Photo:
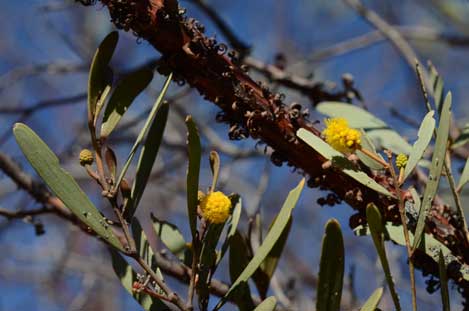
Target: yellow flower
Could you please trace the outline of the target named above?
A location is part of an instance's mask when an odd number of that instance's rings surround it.
[[[396,166],[400,169],[405,168],[405,167],[407,163],[408,159],[406,155],[401,153],[396,158]]]
[[[203,197],[201,201],[200,206],[204,218],[211,223],[220,224],[225,222],[230,215],[231,207],[231,201],[226,195],[221,192],[217,191],[218,192],[212,192]]]
[[[361,134],[358,130],[350,128],[346,119],[342,118],[332,118],[330,119],[325,119],[326,128],[324,129],[322,133],[325,138],[326,142],[330,145],[335,149],[343,153],[350,153],[361,147]]]
[[[87,149],[82,149],[79,155],[79,157],[80,165],[84,166],[86,165],[90,165],[92,164],[94,160],[92,151],[91,151]]]

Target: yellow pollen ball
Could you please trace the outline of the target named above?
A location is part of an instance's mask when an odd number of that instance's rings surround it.
[[[207,194],[201,201],[200,206],[204,218],[211,223],[218,224],[224,223],[230,215],[231,209],[231,201],[226,195],[218,191]]]
[[[325,138],[326,142],[330,145],[335,149],[343,153],[350,153],[361,147],[361,133],[357,130],[349,127],[346,119],[342,118],[332,118],[330,119],[325,119],[326,128],[324,129],[322,133]]]
[[[94,159],[92,151],[91,151],[87,149],[82,149],[79,155],[79,157],[80,165],[84,166],[85,165],[90,165],[93,163]]]

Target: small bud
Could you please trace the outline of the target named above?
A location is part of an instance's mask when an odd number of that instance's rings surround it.
[[[92,151],[91,151],[87,149],[84,149],[80,152],[79,157],[80,165],[84,166],[86,165],[90,165],[93,163],[94,159]]]
[[[406,155],[401,153],[396,158],[396,164],[397,168],[401,169],[405,168],[405,167],[407,163],[408,159]]]

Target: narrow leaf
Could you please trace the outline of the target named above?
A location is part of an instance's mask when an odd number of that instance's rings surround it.
[[[181,259],[183,259],[186,248],[187,250],[186,242],[183,236],[179,230],[176,226],[168,222],[160,220],[151,213],[150,215],[152,220],[153,228],[156,234],[161,240],[168,249],[176,256]]]
[[[318,283],[316,309],[319,311],[336,311],[340,310],[340,306],[344,271],[344,244],[340,224],[334,219],[330,219],[325,226],[325,232],[322,243],[319,277]]]
[[[448,288],[448,280],[446,270],[446,266],[444,256],[442,251],[440,249],[439,254],[439,268],[440,282],[441,298],[442,296],[443,311],[449,311],[451,310],[450,305],[450,300]]]
[[[427,184],[423,196],[423,200],[418,219],[415,232],[415,239],[413,245],[413,249],[417,248],[421,240],[425,227],[425,222],[428,211],[433,201],[433,199],[437,191],[441,175],[446,153],[451,115],[451,93],[448,93],[443,104],[441,111],[441,115],[437,132],[436,140]]]
[[[381,164],[376,161],[372,159],[367,155],[365,155],[362,151],[358,150],[357,149],[356,153],[360,160],[362,162],[371,169],[378,170],[384,169],[383,168],[382,164]],[[372,141],[365,131],[361,130],[362,136],[362,147],[367,150],[374,154],[378,157],[382,159],[384,162],[384,160],[381,155],[376,152],[376,149]]]
[[[108,225],[106,220],[96,208],[76,182],[72,176],[60,166],[58,158],[39,136],[35,132],[25,125],[20,123],[16,123],[13,129],[14,135],[22,151],[34,169],[52,191],[64,204],[68,208],[84,223],[110,244],[118,249],[123,251],[123,247],[116,236]]]
[[[366,174],[364,172],[358,171],[355,169],[353,164],[341,153],[334,149],[320,138],[309,131],[302,128],[297,131],[297,136],[320,154],[325,158],[340,166],[343,172],[360,183],[367,187],[371,189],[387,196],[393,197],[393,195],[386,189],[371,178]]]
[[[276,298],[273,296],[271,296],[266,299],[253,310],[256,311],[271,311],[275,310],[275,309],[277,302]]]
[[[441,107],[443,103],[444,86],[444,82],[443,80],[436,69],[433,64],[429,64],[429,81],[432,86],[433,90],[433,96],[437,110],[440,112],[441,111]]]
[[[210,153],[210,158],[209,156],[210,162],[210,167],[213,175],[213,179],[212,184],[211,191],[215,191],[218,180],[220,169],[220,159],[219,155],[216,151],[212,150]]]
[[[118,42],[118,31],[113,31],[104,38],[94,55],[91,65],[88,83],[88,111],[89,117],[93,120],[96,113],[96,107],[101,95],[110,83],[108,66]]]
[[[105,161],[110,175],[113,181],[114,182],[115,182],[117,166],[117,159],[115,154],[113,150],[108,146],[106,146],[105,155]]]
[[[201,155],[201,145],[198,130],[191,116],[188,116],[185,120],[188,132],[188,140],[187,142],[188,146],[189,160],[187,176],[187,203],[189,222],[193,239],[195,237],[197,224],[197,208],[198,196],[199,178]]]
[[[401,310],[399,299],[399,297],[396,291],[393,279],[391,273],[384,245],[384,237],[385,231],[382,220],[381,214],[378,208],[373,203],[367,204],[366,212],[367,220],[373,241],[379,257],[389,288],[396,310]]]
[[[276,269],[279,260],[282,253],[290,232],[292,221],[292,217],[290,216],[289,222],[282,232],[281,236],[277,241],[272,249],[254,276],[254,280],[258,289],[259,293],[262,298],[266,297],[270,282],[271,279]],[[276,219],[274,219],[270,227],[271,228]],[[260,278],[256,278],[256,275],[260,275]]]
[[[116,185],[119,185],[121,181],[124,177],[133,159],[138,148],[141,144],[147,131],[154,121],[156,115],[162,103],[170,84],[172,77],[171,73],[166,80],[164,85],[156,101],[151,110],[149,115],[132,148],[129,154],[122,170],[116,183]]]
[[[214,310],[219,310],[230,296],[239,284],[243,282],[247,282],[249,279],[259,267],[275,245],[276,241],[280,238],[284,229],[288,224],[291,213],[299,198],[304,185],[304,179],[302,179],[296,188],[293,189],[289,194],[284,204],[276,218],[276,220],[263,242],[258,249],[255,255],[227,292],[224,297],[221,298]]]
[[[168,306],[158,299],[152,297],[144,293],[139,293],[133,290],[133,286],[134,282],[138,282],[137,274],[122,256],[118,252],[113,249],[109,249],[111,256],[112,262],[112,266],[117,276],[120,280],[123,286],[127,291],[142,307],[146,311],[152,311],[167,310]]]
[[[163,103],[157,112],[155,118],[150,127],[144,144],[141,150],[137,166],[135,178],[133,182],[130,199],[128,200],[124,210],[126,219],[130,220],[134,214],[142,197],[147,184],[162,141],[165,128],[167,121],[169,109],[169,103]]]
[[[412,150],[409,156],[404,172],[404,181],[408,177],[417,165],[424,153],[426,149],[432,138],[433,133],[435,126],[434,111],[428,112],[424,118],[418,132],[418,138],[412,147]]]
[[[232,213],[228,221],[229,225],[228,226],[228,231],[222,246],[220,255],[217,259],[217,266],[224,256],[229,246],[230,241],[232,237],[233,237],[237,230],[239,222],[241,216],[242,206],[242,200],[239,195],[235,195],[230,198],[232,202],[232,206],[234,206]]]
[[[381,287],[377,289],[376,289],[368,299],[360,310],[361,311],[375,311],[381,299],[383,292],[383,288]]]
[[[469,123],[468,123],[462,128],[461,132],[454,142],[451,146],[452,150],[453,149],[464,146],[465,144],[469,142]]]
[[[466,161],[464,168],[459,179],[457,189],[460,190],[464,187],[467,182],[469,182],[469,157]]]
[[[241,274],[248,264],[252,255],[246,241],[242,235],[237,230],[229,241],[230,245],[229,260],[229,266],[230,278],[231,282],[235,282]],[[248,311],[253,310],[254,304],[252,300],[249,286],[247,282],[242,282],[233,292],[232,297],[238,307],[242,311]]]
[[[136,97],[146,88],[153,78],[153,72],[147,69],[136,71],[126,76],[118,83],[111,96],[104,112],[104,115],[100,133],[102,138],[107,138],[117,125]]]

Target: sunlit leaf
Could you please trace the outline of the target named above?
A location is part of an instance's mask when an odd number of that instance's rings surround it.
[[[304,179],[302,179],[298,186],[290,192],[282,208],[276,218],[276,220],[271,229],[258,249],[255,255],[227,292],[224,297],[221,298],[214,310],[219,310],[231,295],[238,285],[248,280],[259,267],[275,245],[275,244],[280,237],[284,229],[288,224],[290,215],[298,200],[304,185]]]
[[[59,160],[53,152],[37,134],[27,126],[20,123],[16,123],[13,129],[14,135],[22,151],[34,169],[52,191],[64,204],[68,208],[84,223],[105,240],[113,246],[123,251],[122,246],[118,239],[109,226],[106,220],[96,208],[76,182],[72,176],[60,166]]]
[[[101,127],[101,138],[107,138],[117,125],[136,97],[146,88],[153,78],[153,72],[147,69],[136,71],[124,77],[116,86],[111,96],[104,112],[103,121]]]
[[[276,298],[273,296],[271,296],[267,298],[260,304],[253,310],[255,311],[274,311],[276,306],[277,302]]]
[[[423,196],[423,200],[419,215],[415,232],[415,239],[413,245],[414,250],[420,241],[425,228],[425,220],[429,209],[433,201],[433,199],[437,191],[441,175],[446,153],[450,125],[451,113],[451,93],[448,93],[443,104],[441,111],[441,115],[437,132],[436,140],[428,180]]]
[[[357,181],[367,187],[371,189],[387,196],[394,197],[391,193],[363,172],[348,168],[346,167],[354,167],[353,163],[352,163],[341,153],[334,149],[320,138],[309,131],[302,128],[297,131],[297,136],[305,142],[314,149],[325,158],[331,161],[342,169],[344,173]]]
[[[224,241],[222,246],[220,255],[217,259],[217,264],[219,263],[224,256],[229,246],[230,241],[236,232],[239,222],[241,216],[242,208],[242,200],[239,195],[235,195],[230,198],[234,207],[232,213],[232,214],[228,220],[228,231],[226,235],[225,241]]]
[[[367,220],[373,241],[379,257],[385,276],[396,310],[401,310],[399,299],[399,297],[396,291],[394,281],[391,273],[389,264],[384,245],[385,230],[383,224],[381,214],[376,206],[372,203],[367,205],[366,212]]]
[[[362,151],[358,150],[357,149],[356,153],[360,160],[362,162],[371,169],[378,170],[384,169],[383,168],[382,164],[381,164],[376,161],[372,159],[367,155],[365,155]],[[371,152],[384,161],[384,160],[376,151],[376,149],[373,143],[366,133],[365,131],[361,130],[362,134],[362,140],[361,138],[362,146],[363,148]]]
[[[383,288],[381,287],[377,289],[376,289],[368,299],[360,310],[361,311],[375,311],[381,299],[383,292]]]
[[[320,265],[317,294],[316,309],[323,311],[339,311],[340,307],[344,270],[344,244],[340,224],[334,219],[330,219],[325,226],[325,233],[323,237],[322,243]]]
[[[469,180],[469,157],[466,161],[464,168],[459,179],[458,185],[457,187],[458,189],[462,189]]]
[[[426,149],[432,138],[433,132],[435,127],[434,111],[430,111],[424,118],[418,132],[418,138],[412,147],[412,150],[409,156],[404,172],[404,181],[408,177],[417,165],[419,161],[422,157]]]

